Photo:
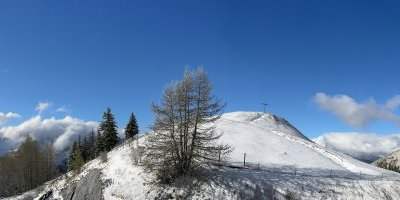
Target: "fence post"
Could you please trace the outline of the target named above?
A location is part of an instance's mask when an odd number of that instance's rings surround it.
[[[219,149],[218,154],[218,160],[220,163],[221,159],[221,149]]]
[[[243,165],[245,168],[246,160],[246,153],[244,153]]]

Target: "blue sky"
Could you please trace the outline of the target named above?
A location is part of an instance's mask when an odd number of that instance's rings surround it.
[[[268,110],[286,118],[309,137],[315,137],[323,133],[333,131],[363,131],[384,134],[399,132],[399,123],[381,117],[362,127],[354,127],[334,115],[332,109],[323,109],[312,100],[319,91],[331,96],[343,94],[361,103],[373,98],[379,106],[399,93],[400,54],[400,3],[395,1],[197,1],[16,1],[0,1],[0,113],[15,112],[22,117],[8,121],[8,125],[15,125],[36,115],[35,106],[40,102],[51,102],[51,107],[41,114],[46,117],[66,115],[55,110],[63,106],[69,110],[69,115],[85,120],[100,120],[101,114],[109,105],[115,113],[120,126],[124,127],[130,112],[134,111],[143,129],[152,123],[151,102],[158,102],[163,89],[169,81],[180,79],[186,66],[204,66],[215,86],[215,94],[227,102],[226,111],[262,111],[261,101],[270,104]],[[398,112],[395,108],[391,114],[397,116]]]

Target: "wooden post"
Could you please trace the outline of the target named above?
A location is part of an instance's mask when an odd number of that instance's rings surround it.
[[[246,153],[244,153],[243,165],[245,168],[246,160]]]
[[[218,157],[219,163],[221,160],[221,149],[219,149],[219,153]]]

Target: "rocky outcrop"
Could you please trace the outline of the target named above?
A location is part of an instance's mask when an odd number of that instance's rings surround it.
[[[69,186],[62,191],[62,195],[64,200],[102,200],[103,198],[102,190],[103,184],[102,185],[100,174],[101,176],[101,171],[98,169],[94,169],[90,171],[89,171],[87,175],[77,182],[69,185]]]

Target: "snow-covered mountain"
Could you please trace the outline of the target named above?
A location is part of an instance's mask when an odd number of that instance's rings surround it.
[[[377,160],[373,162],[373,164],[378,166],[383,163],[389,164],[395,167],[399,167],[400,169],[400,150],[397,150],[384,157]]]
[[[253,163],[259,163],[265,165],[277,165],[292,166],[298,168],[314,168],[334,170],[344,170],[356,173],[361,173],[374,175],[381,174],[380,170],[372,166],[359,161],[340,153],[322,147],[308,139],[286,120],[272,114],[251,112],[235,112],[224,114],[215,124],[216,130],[224,135],[221,138],[221,142],[229,144],[235,148],[231,156],[231,161],[236,162],[243,162],[243,154],[246,153],[246,160]]]
[[[190,185],[194,187],[180,187],[179,184],[165,187],[148,184],[152,176],[146,173],[140,165],[134,165],[132,153],[137,144],[125,144],[108,153],[108,161],[103,163],[98,158],[86,164],[80,174],[75,176],[69,174],[49,182],[40,188],[13,199],[22,199],[26,197],[35,197],[45,199],[70,199],[74,200],[103,198],[107,200],[122,199],[251,199],[283,199],[286,194],[290,193],[302,199],[400,199],[400,175],[359,161],[340,153],[322,147],[308,139],[286,120],[272,114],[251,112],[234,112],[224,114],[220,119],[209,126],[215,126],[217,132],[223,134],[218,142],[231,145],[234,149],[229,160],[225,167],[214,167],[204,174],[209,177],[207,183],[201,182],[193,184],[192,180],[181,180],[181,185]],[[246,153],[246,165],[243,166],[244,153]],[[139,144],[143,144],[145,137],[139,139]]]

